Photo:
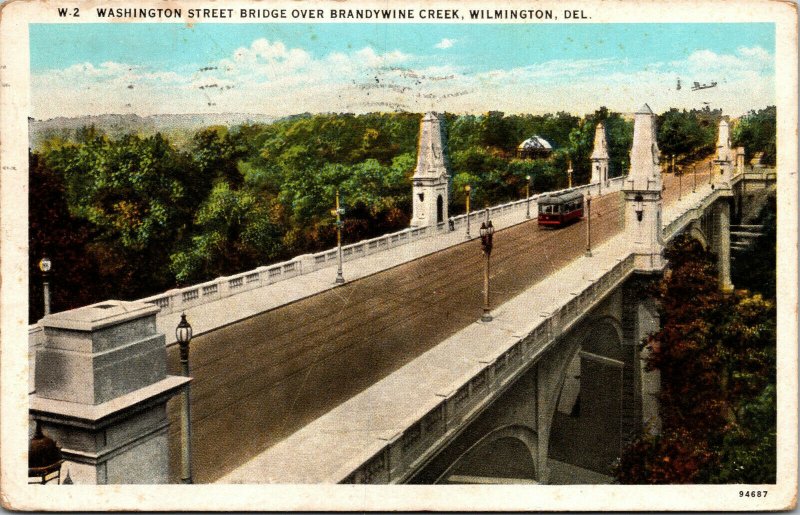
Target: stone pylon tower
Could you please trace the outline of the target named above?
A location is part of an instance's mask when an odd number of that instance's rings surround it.
[[[730,189],[732,180],[733,166],[732,152],[730,145],[729,125],[726,120],[721,119],[718,126],[717,156],[714,162],[716,166],[714,183],[718,189]]]
[[[596,125],[593,151],[590,157],[592,162],[592,172],[590,184],[599,184],[601,191],[603,186],[607,185],[608,177],[609,158],[606,138],[605,123],[601,122]]]
[[[663,255],[664,245],[662,231],[662,181],[659,163],[660,153],[657,146],[655,116],[649,106],[645,104],[635,114],[633,142],[630,156],[631,166],[624,189],[626,203],[625,208],[625,229],[629,244],[634,250],[637,270],[647,272],[656,272],[664,269],[665,261]]]
[[[436,113],[430,112],[424,115],[421,121],[417,165],[413,179],[413,216],[411,226],[421,227],[434,226],[445,223],[448,218],[449,184],[449,174],[444,153],[445,149],[442,130],[442,121]]]

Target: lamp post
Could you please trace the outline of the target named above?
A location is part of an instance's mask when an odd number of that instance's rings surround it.
[[[680,201],[682,198],[682,169],[678,168],[675,172],[675,173],[678,177],[679,181],[679,196],[678,200]]]
[[[182,394],[181,429],[181,482],[185,484],[189,484],[193,483],[192,476],[191,453],[191,440],[190,385],[187,383],[184,388]],[[186,315],[182,313],[180,322],[176,328],[176,339],[179,345],[181,366],[183,376],[189,377],[189,348],[192,336],[192,328],[186,319]]]
[[[693,185],[692,192],[694,193],[696,192],[697,180],[697,175],[696,164],[692,164],[693,172]]]
[[[468,183],[464,188],[466,195],[466,239],[471,239],[470,230],[470,207],[471,187]]]
[[[526,179],[526,219],[530,219],[530,186],[531,176],[527,174]]]
[[[568,188],[572,188],[572,182],[573,170],[571,164],[571,160],[569,160],[568,163],[568,168],[567,172],[568,180]]]
[[[489,299],[489,285],[490,263],[490,256],[493,245],[493,237],[494,229],[491,220],[487,222],[482,222],[480,229],[481,245],[485,257],[484,278],[484,294],[483,313],[480,320],[483,322],[489,322],[493,320],[490,314]]]
[[[342,265],[343,261],[343,257],[341,241],[341,234],[342,226],[341,215],[344,214],[344,209],[340,208],[339,190],[336,190],[335,207],[334,213],[336,217],[337,237],[337,252],[338,260],[337,274],[335,280],[335,284],[343,284],[345,281],[343,275],[343,270]]]
[[[591,205],[592,197],[590,191],[587,195],[586,203],[587,205],[587,217],[586,215],[587,223],[587,230],[586,239],[587,239],[585,256],[592,257],[591,244]]]
[[[50,300],[49,281],[50,271],[52,267],[51,261],[47,256],[43,256],[38,265],[42,275],[43,292],[44,314],[45,316],[50,314]]]
[[[709,184],[712,184],[713,180],[713,161],[710,161],[709,164]]]

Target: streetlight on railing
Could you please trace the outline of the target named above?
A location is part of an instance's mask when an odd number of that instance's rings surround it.
[[[337,250],[338,262],[337,273],[335,281],[335,284],[343,284],[345,281],[343,275],[343,257],[341,240],[342,226],[341,215],[344,215],[344,209],[340,207],[339,190],[336,190],[335,203],[335,209],[333,213],[336,217],[337,239]]]
[[[592,197],[591,192],[588,192],[586,201],[587,209],[587,214],[586,218],[587,222],[587,230],[586,239],[587,237],[586,250],[585,254],[588,258],[592,256],[591,245],[591,205]]]
[[[181,481],[185,484],[189,484],[193,483],[192,477],[191,432],[190,386],[188,382],[184,387],[182,394],[181,433]],[[182,368],[182,373],[184,377],[189,377],[189,349],[193,331],[191,326],[186,319],[186,315],[181,313],[181,319],[175,331],[176,339],[179,345],[180,356],[180,360]]]
[[[49,280],[52,263],[49,257],[43,256],[38,265],[42,274],[43,294],[44,314],[45,316],[50,314],[50,301]]]
[[[481,322],[489,322],[493,320],[490,314],[489,299],[489,285],[490,263],[490,256],[493,245],[493,238],[494,228],[490,219],[486,222],[482,222],[480,229],[481,244],[483,253],[485,257],[484,278],[484,294],[483,313],[481,317]]]
[[[527,174],[526,179],[526,219],[530,219],[530,188],[531,176]]]
[[[466,193],[466,239],[471,239],[470,230],[470,208],[471,186],[468,184],[463,188]]]

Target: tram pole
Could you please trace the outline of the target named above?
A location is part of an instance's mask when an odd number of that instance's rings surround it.
[[[526,219],[530,219],[530,184],[531,176],[527,174],[526,179]]]
[[[591,244],[591,205],[592,197],[590,192],[587,196],[586,205],[587,203],[587,217],[586,215],[587,223],[587,229],[586,238],[587,242],[585,255],[588,257],[592,257]]]
[[[493,238],[494,228],[491,219],[481,223],[480,233],[482,250],[485,257],[484,278],[484,287],[483,312],[480,319],[483,323],[492,321],[492,317],[490,313],[489,294],[490,256],[493,245]]]
[[[338,262],[337,273],[335,281],[335,284],[342,284],[346,281],[343,276],[343,257],[341,241],[342,224],[341,219],[342,209],[340,208],[339,193],[337,189],[336,194],[335,209],[337,233],[337,248]]]
[[[466,193],[466,239],[471,239],[470,230],[470,207],[471,187],[468,183],[464,189]]]

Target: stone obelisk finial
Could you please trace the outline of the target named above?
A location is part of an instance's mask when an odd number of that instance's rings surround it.
[[[609,158],[605,127],[604,123],[601,122],[596,125],[593,151],[590,157],[592,164],[592,172],[590,184],[599,184],[601,189],[603,185],[606,185],[608,180],[608,172]]]
[[[724,189],[730,189],[732,180],[733,166],[732,154],[730,144],[730,139],[729,124],[725,119],[721,119],[718,126],[717,155],[715,162],[716,166],[714,182],[717,188]]]
[[[663,256],[664,245],[662,231],[662,182],[656,134],[655,115],[646,103],[635,115],[633,143],[630,155],[631,167],[624,186],[625,200],[625,227],[629,245],[634,249],[636,270],[646,272],[654,272],[662,270],[665,264]]]
[[[633,182],[633,189],[642,190],[656,190],[661,191],[662,184],[661,173],[659,166],[660,153],[657,144],[655,116],[648,105],[644,104],[635,114],[633,142],[630,157],[631,166],[627,183]]]
[[[436,113],[430,112],[425,114],[421,120],[417,164],[415,172],[412,178],[413,184],[413,215],[411,225],[419,227],[434,226],[446,223],[448,215],[448,196],[449,176],[445,154],[445,145],[442,128],[442,121]]]

